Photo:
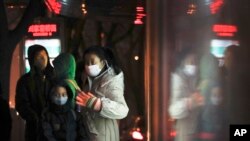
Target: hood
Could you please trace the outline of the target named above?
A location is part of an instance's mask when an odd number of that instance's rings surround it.
[[[53,67],[51,66],[49,56],[47,51],[45,47],[44,47],[40,45],[36,44],[31,46],[28,48],[28,60],[30,65],[31,71],[34,71],[34,60],[36,53],[37,53],[43,50],[46,52],[48,59],[47,65],[45,69],[45,73],[48,72],[46,73],[51,73],[53,71]]]
[[[63,53],[58,56],[57,56],[53,62],[53,64],[54,66],[57,79],[61,79],[59,80],[66,79],[73,79],[75,78],[76,64],[75,60],[73,56],[74,55],[72,55],[68,53]]]

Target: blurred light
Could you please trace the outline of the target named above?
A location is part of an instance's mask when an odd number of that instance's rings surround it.
[[[101,33],[100,34],[101,39],[105,38],[105,34],[103,32]]]
[[[134,22],[134,24],[138,24],[139,25],[143,24],[142,20],[140,19],[136,19]]]
[[[144,24],[142,19],[146,16],[144,9],[145,8],[141,6],[137,6],[136,9],[136,19],[134,20],[134,24],[138,24],[139,25]]]
[[[235,35],[232,33],[217,33],[217,36],[228,37],[233,37]]]
[[[134,58],[137,62],[139,60],[139,56],[135,56]]]
[[[138,140],[143,140],[143,136],[141,132],[137,131],[133,131],[132,134],[132,138]]]
[[[215,135],[212,133],[205,132],[202,132],[199,134],[199,138],[203,140],[214,140],[215,139]]]
[[[10,108],[14,108],[14,104],[10,101],[9,102],[9,106]]]
[[[175,137],[177,135],[176,131],[171,131],[170,134],[171,137]]]
[[[188,15],[192,15],[196,13],[197,6],[194,4],[189,4],[187,12]]]
[[[20,113],[16,112],[16,115],[19,116],[19,114]]]
[[[216,24],[214,25],[213,26],[213,31],[216,32],[232,32],[230,33],[234,32],[237,32],[237,26],[233,25],[222,25]]]
[[[83,14],[87,14],[86,6],[87,5],[83,3],[82,6],[82,10]]]
[[[215,14],[218,13],[218,12],[221,8],[224,3],[224,0],[214,0],[210,5],[210,10],[211,14]]]
[[[222,58],[224,57],[224,53],[227,47],[231,45],[235,45],[238,46],[239,44],[240,43],[236,40],[225,40],[217,39],[213,39],[211,42],[210,52],[216,57],[218,58]]]
[[[212,0],[205,0],[205,5],[210,5]]]
[[[62,4],[61,6],[61,2],[60,4],[57,0],[45,0],[45,3],[50,11],[54,12],[55,14],[59,14],[61,10]]]

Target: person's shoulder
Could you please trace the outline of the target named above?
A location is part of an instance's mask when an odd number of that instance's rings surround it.
[[[183,74],[182,74],[178,71],[176,72],[171,73],[171,79],[172,83],[180,83],[184,81],[184,79]]]
[[[116,74],[112,68],[109,68],[105,73],[101,79],[101,81],[100,81],[102,86],[106,85],[107,84],[113,84],[115,83],[120,84],[122,82],[123,84],[124,79],[124,75],[122,71],[120,73]]]
[[[19,79],[18,82],[21,83],[25,83],[25,80],[26,82],[29,78],[30,80],[31,74],[29,73],[25,73],[27,74],[23,74]]]
[[[182,74],[178,71],[174,72],[172,72],[171,75],[172,78],[178,79],[182,79]]]
[[[110,72],[109,70],[108,75],[106,79],[114,81],[123,81],[124,77],[124,75],[123,71],[120,71],[117,75],[112,68],[111,70],[110,68]]]

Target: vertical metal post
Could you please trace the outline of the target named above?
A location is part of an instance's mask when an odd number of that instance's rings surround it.
[[[145,67],[144,65],[145,73],[145,94],[146,102],[147,128],[148,129],[147,136],[148,136],[147,141],[165,141],[170,139],[169,137],[170,127],[168,121],[169,89],[170,72],[170,68],[171,60],[170,62],[171,47],[169,38],[169,24],[171,19],[169,19],[169,0],[152,0],[147,2],[147,11],[146,34],[145,61]]]

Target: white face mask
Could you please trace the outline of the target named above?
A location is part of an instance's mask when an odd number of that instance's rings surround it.
[[[197,69],[195,65],[185,65],[184,68],[184,70],[183,70],[186,75],[190,76],[194,76],[196,73]]]
[[[96,65],[85,66],[85,68],[86,72],[89,76],[94,77],[98,75],[100,74],[98,73],[100,73],[102,69],[96,64]]]
[[[67,96],[59,96],[61,97],[54,96],[53,99],[54,103],[58,105],[63,105],[67,102],[68,98]]]

